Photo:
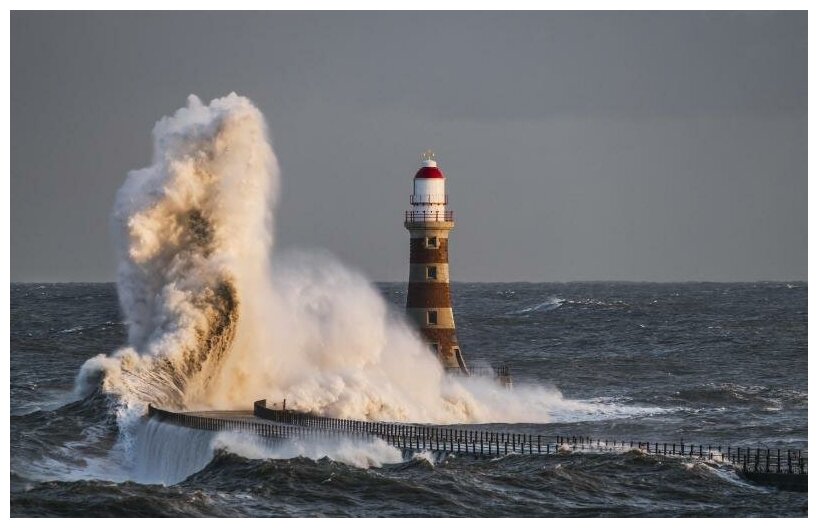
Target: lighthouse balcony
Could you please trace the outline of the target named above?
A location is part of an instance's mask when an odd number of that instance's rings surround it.
[[[454,222],[454,218],[453,211],[405,211],[405,223],[408,224],[434,222]]]
[[[448,205],[448,194],[410,194],[410,205]]]

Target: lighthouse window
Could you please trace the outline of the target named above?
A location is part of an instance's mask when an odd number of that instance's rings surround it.
[[[435,325],[438,324],[438,315],[437,311],[428,311],[427,314],[427,323],[431,325]]]
[[[437,279],[437,270],[436,266],[428,266],[427,269],[427,278],[430,279]]]
[[[438,244],[437,237],[427,237],[427,248],[437,248]]]

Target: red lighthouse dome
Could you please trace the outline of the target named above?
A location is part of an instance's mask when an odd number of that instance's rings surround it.
[[[420,168],[415,175],[415,179],[444,179],[445,177],[443,172],[437,167],[436,162],[432,161],[430,162],[435,164],[435,165],[425,165]]]
[[[430,150],[428,150],[423,153],[422,157],[423,161],[422,166],[415,174],[415,179],[445,179],[444,173],[438,168],[434,152]]]

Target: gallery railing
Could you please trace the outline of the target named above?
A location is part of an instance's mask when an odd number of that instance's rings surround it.
[[[454,222],[453,211],[441,211],[437,212],[423,211],[405,211],[405,223],[430,222]]]

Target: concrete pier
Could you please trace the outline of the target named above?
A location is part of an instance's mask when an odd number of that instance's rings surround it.
[[[338,419],[293,411],[268,408],[265,399],[255,402],[252,410],[225,411],[175,412],[149,407],[149,417],[181,426],[207,430],[244,432],[276,440],[305,439],[349,438],[371,442],[379,439],[407,453],[425,452],[466,455],[478,458],[493,458],[510,454],[543,455],[562,455],[581,452],[626,452],[635,450],[652,456],[681,458],[728,466],[736,470],[737,474],[753,482],[792,491],[807,491],[807,457],[799,450],[737,447],[705,444],[616,440],[564,435],[548,436],[499,431],[482,428],[454,428],[446,426]]]

